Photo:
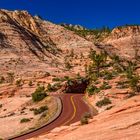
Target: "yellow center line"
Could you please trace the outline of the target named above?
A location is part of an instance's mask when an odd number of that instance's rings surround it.
[[[73,119],[76,115],[76,110],[77,112],[76,107],[74,103],[73,97],[72,95],[70,99],[73,107],[74,112],[73,110],[73,114],[71,118],[62,125],[65,125],[71,121],[72,119],[73,121]]]

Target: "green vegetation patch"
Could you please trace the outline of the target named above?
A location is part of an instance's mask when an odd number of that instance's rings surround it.
[[[40,108],[36,109],[34,109],[34,115],[37,115],[42,113],[46,111],[47,109],[48,111],[48,106],[41,106]]]
[[[47,94],[44,86],[40,86],[34,91],[36,92],[32,93],[32,100],[35,102],[41,101],[42,100],[49,95],[47,95]]]
[[[111,104],[111,100],[109,98],[105,97],[103,97],[105,98],[101,100],[96,103],[96,106],[100,107],[105,106],[109,104]]]
[[[84,125],[89,123],[89,119],[92,119],[92,116],[90,112],[85,112],[81,118],[80,122],[81,120],[81,125]]]
[[[20,120],[20,123],[25,123],[31,121],[29,118],[24,118]]]
[[[97,86],[90,85],[92,86],[89,85],[86,90],[89,96],[93,95],[100,92],[100,88],[95,87]]]
[[[103,85],[100,86],[101,91],[102,90],[111,89],[113,87],[111,86],[106,82],[104,80]]]

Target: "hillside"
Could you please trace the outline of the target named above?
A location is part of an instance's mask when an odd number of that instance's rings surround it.
[[[122,58],[131,59],[139,59],[140,52],[139,50],[140,42],[139,37],[140,39],[140,26],[136,25],[132,26],[125,26],[114,28],[109,36],[103,40],[102,48],[104,48],[108,49],[109,52],[115,53],[122,57]]]
[[[64,58],[66,54],[67,56],[67,51],[71,51],[71,49],[75,49],[80,48],[79,50],[85,49],[85,55],[87,51],[88,52],[89,47],[94,47],[93,43],[85,40],[74,33],[60,26],[47,21],[45,21],[36,16],[34,17],[30,15],[27,11],[14,11],[0,10],[0,50],[1,48],[0,54],[1,58],[0,63],[0,70],[3,75],[7,73],[8,72],[13,72],[18,75],[23,75],[24,73],[24,76],[28,75],[33,76],[39,73],[43,73],[52,71],[47,68],[50,67],[54,67],[55,70],[59,70],[56,68],[58,67],[64,68]],[[78,55],[80,55],[80,51],[78,51]]]
[[[121,26],[117,27],[112,30],[107,27],[104,27],[100,29],[87,29],[83,27],[77,25],[61,24],[67,29],[73,31],[78,35],[86,39],[87,40],[92,41],[97,47],[106,51],[109,53],[116,54],[120,56],[125,59],[125,58],[127,59],[132,58],[130,59],[135,59],[136,55],[140,55],[139,48],[140,41],[139,40],[140,30],[140,26],[138,25],[129,25]]]

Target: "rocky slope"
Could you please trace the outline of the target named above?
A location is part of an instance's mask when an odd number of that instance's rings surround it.
[[[87,40],[91,41],[96,44],[99,48],[103,49],[109,53],[116,54],[124,58],[129,59],[127,58],[135,59],[136,55],[140,55],[139,49],[140,43],[140,26],[136,25],[129,25],[117,27],[112,30],[107,27],[104,27],[100,29],[85,29],[81,27],[67,24],[62,24],[65,28],[73,31],[80,36],[86,39]]]
[[[108,37],[104,39],[102,48],[108,49],[107,51],[109,52],[116,53],[120,56],[127,59],[134,59],[135,57],[139,57],[140,53],[140,48],[139,50],[140,44],[140,26],[125,26],[123,27],[118,27],[113,29],[111,33]]]
[[[63,23],[61,24],[60,25],[66,28],[72,28],[76,30],[88,30],[86,28],[80,25],[75,25]]]
[[[28,75],[33,76],[37,74],[35,73],[45,73],[50,66],[55,66],[55,64],[59,65],[59,67],[64,68],[64,56],[68,53],[64,51],[69,50],[73,49],[82,48],[87,52],[84,53],[88,52],[89,48],[94,46],[92,42],[87,41],[84,39],[75,34],[75,33],[68,30],[59,25],[56,25],[50,22],[46,21],[43,20],[36,16],[34,17],[30,15],[27,11],[14,11],[0,10],[0,50],[1,48],[0,55],[0,70],[1,74],[3,74],[9,72],[13,72],[17,74],[18,75]],[[80,49],[77,51],[79,55],[80,53]],[[53,69],[57,69],[56,67]],[[48,71],[49,72],[52,70]]]
[[[91,41],[95,43],[99,43],[100,42],[107,37],[108,37],[109,33],[110,35],[111,29],[107,28],[109,27],[96,28],[92,29],[88,29],[80,25],[65,24],[61,24],[61,26],[62,26],[69,30],[74,32],[78,35],[84,38],[89,41]]]

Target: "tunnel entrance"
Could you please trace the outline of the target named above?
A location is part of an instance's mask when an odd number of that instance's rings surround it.
[[[84,78],[79,78],[81,79],[76,79],[68,80],[65,86],[64,92],[67,93],[73,93],[77,94],[80,93],[78,94],[84,93],[89,83],[89,80],[88,80]]]

